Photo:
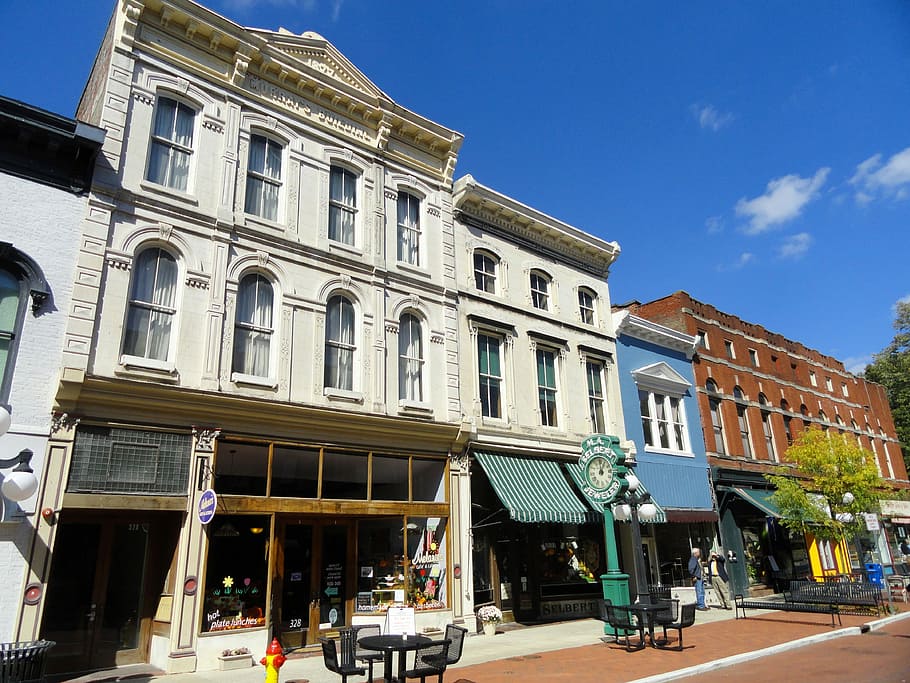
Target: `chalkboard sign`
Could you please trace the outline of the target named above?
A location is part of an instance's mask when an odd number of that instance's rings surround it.
[[[387,612],[384,633],[388,635],[399,635],[403,634],[416,635],[415,609],[408,607],[389,607]]]

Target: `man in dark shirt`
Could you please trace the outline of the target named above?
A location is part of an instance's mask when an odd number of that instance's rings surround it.
[[[688,566],[688,570],[695,589],[696,599],[696,610],[705,611],[709,609],[705,604],[704,569],[700,560],[700,548],[693,548],[691,552],[691,557]]]
[[[731,609],[730,605],[732,601],[730,594],[729,577],[726,568],[726,559],[721,548],[719,552],[712,552],[709,561],[708,572],[714,592],[724,609]]]

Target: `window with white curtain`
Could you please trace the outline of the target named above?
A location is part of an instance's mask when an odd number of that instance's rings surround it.
[[[604,411],[604,362],[588,359],[586,363],[586,369],[589,409],[592,433],[604,433],[606,429]]]
[[[532,271],[530,275],[530,285],[532,304],[535,308],[542,310],[549,310],[549,288],[550,282],[548,277],[539,271]]]
[[[502,418],[501,397],[502,375],[500,358],[502,343],[502,338],[486,334],[478,334],[479,389],[482,415],[485,417]]]
[[[357,177],[351,170],[333,165],[330,172],[330,195],[328,236],[330,240],[353,246],[355,242],[355,220],[357,212]]]
[[[475,285],[477,290],[488,293],[496,294],[497,267],[498,263],[496,259],[487,253],[482,251],[475,251],[473,256],[474,264]]]
[[[176,315],[176,294],[178,275],[178,267],[175,258],[164,249],[151,248],[143,251],[136,257],[132,269],[132,278],[123,353],[127,355],[162,361],[168,360],[172,331]]]
[[[595,312],[595,306],[596,296],[592,291],[585,288],[579,288],[578,293],[579,314],[582,322],[589,325],[594,325],[596,321]]]
[[[399,328],[399,399],[418,402],[423,402],[423,381],[424,353],[422,331],[419,319],[412,314],[405,314],[400,317]]]
[[[17,273],[0,265],[0,402],[7,401],[10,387],[16,346],[21,332],[23,316],[27,294]]]
[[[245,212],[276,222],[279,216],[279,196],[282,184],[281,177],[283,148],[281,144],[264,136],[253,134],[250,140],[246,187]]]
[[[397,200],[397,260],[415,266],[420,266],[420,243],[421,239],[420,218],[420,199],[406,192],[399,192]]]
[[[690,452],[684,407],[682,398],[644,389],[639,389],[639,401],[643,432],[646,445],[651,447],[682,452]]]
[[[536,349],[538,395],[541,425],[553,427],[558,426],[557,411],[556,351],[549,349]]]
[[[259,377],[268,377],[270,373],[271,339],[274,331],[273,323],[274,295],[272,285],[264,276],[255,273],[246,275],[239,283],[236,309],[233,360],[233,372]]]
[[[339,295],[331,298],[327,304],[326,322],[325,364],[324,379],[325,387],[351,391],[354,385],[354,356],[357,348],[354,341],[355,327],[355,313],[353,304],[345,297]]]
[[[177,190],[186,192],[188,188],[190,167],[193,151],[193,141],[196,112],[189,106],[174,99],[162,96],[158,98],[151,137],[147,179],[152,182]]]

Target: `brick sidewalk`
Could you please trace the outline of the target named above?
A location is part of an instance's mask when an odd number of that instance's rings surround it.
[[[622,645],[607,643],[513,657],[447,670],[444,679],[445,683],[454,683],[462,679],[479,683],[505,683],[565,680],[575,683],[596,683],[628,681],[677,670],[730,656],[749,652],[819,634],[829,633],[840,628],[831,629],[828,615],[772,612],[757,613],[747,619],[727,620],[693,626],[685,631],[683,652],[650,648],[628,653]],[[843,628],[861,626],[875,618],[843,615]]]

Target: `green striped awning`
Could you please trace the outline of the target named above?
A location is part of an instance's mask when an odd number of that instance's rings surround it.
[[[592,500],[584,494],[584,474],[578,463],[565,463],[566,468],[573,479],[578,486],[582,496],[594,510],[601,511],[603,507],[603,503]],[[648,523],[667,523],[667,512],[661,507],[657,500],[652,497],[651,502],[655,504],[658,512],[656,518]],[[639,476],[640,485],[638,489],[645,493],[647,489]]]
[[[512,519],[521,522],[581,523],[595,521],[598,517],[573,491],[556,461],[521,457],[498,453],[474,451],[474,455],[487,475],[494,490]]]
[[[782,517],[780,510],[772,498],[774,491],[770,490],[730,486],[719,486],[717,490],[728,491],[736,495],[749,503],[763,513],[768,517],[778,518]]]

